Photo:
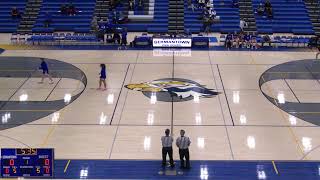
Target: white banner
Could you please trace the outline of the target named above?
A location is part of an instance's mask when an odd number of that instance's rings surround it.
[[[192,42],[191,38],[153,38],[153,47],[190,47],[192,46]]]

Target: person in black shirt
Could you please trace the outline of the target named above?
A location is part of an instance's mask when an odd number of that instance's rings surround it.
[[[21,16],[19,10],[15,7],[14,6],[11,10],[11,14],[12,18],[20,18]]]
[[[232,45],[233,37],[231,33],[228,33],[227,37],[226,35],[225,45],[228,49],[229,51],[231,49]]]
[[[265,2],[265,11],[268,17],[271,18],[273,17],[272,6],[270,1],[268,0]]]
[[[60,11],[62,15],[66,15],[68,10],[68,8],[66,4],[62,4],[60,8]]]
[[[76,15],[76,9],[72,2],[68,5],[68,14],[71,15]]]

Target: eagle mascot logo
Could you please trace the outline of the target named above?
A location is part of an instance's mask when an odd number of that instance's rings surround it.
[[[179,78],[168,78],[164,79],[155,80],[150,82],[145,82],[137,84],[129,84],[124,87],[131,90],[141,91],[145,95],[150,98],[152,95],[156,95],[158,100],[168,102],[174,101],[176,102],[181,101],[185,101],[190,100],[195,98],[210,98],[220,94],[212,89],[209,89],[204,86],[197,83],[193,81]]]

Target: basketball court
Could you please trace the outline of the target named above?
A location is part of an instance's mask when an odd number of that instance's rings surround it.
[[[315,61],[315,52],[265,51],[216,51],[158,50],[148,51],[101,51],[72,50],[68,51],[56,50],[6,50],[0,56],[0,115],[2,119],[0,129],[0,148],[25,148],[29,147],[46,148],[55,148],[55,159],[65,160],[62,168],[66,171],[72,168],[74,160],[161,160],[161,138],[166,128],[173,129],[174,140],[178,137],[180,129],[184,129],[191,140],[190,152],[191,160],[224,160],[263,161],[272,162],[282,160],[308,160],[315,161],[320,159],[320,133],[319,129],[320,107],[320,61]],[[38,84],[41,73],[37,69],[40,58],[46,58],[55,83],[50,85],[47,79],[44,84]],[[107,91],[97,90],[101,62],[107,65]],[[174,160],[179,163],[178,149],[174,147]],[[182,91],[189,86],[196,87],[199,91]],[[172,84],[179,83],[185,85],[175,88],[166,88]],[[151,93],[146,90],[156,85],[161,85]],[[270,167],[277,169],[277,163]],[[16,62],[14,67],[11,62]]]

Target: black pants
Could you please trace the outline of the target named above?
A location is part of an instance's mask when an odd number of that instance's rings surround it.
[[[189,153],[189,149],[179,149],[180,160],[181,164],[180,167],[183,168],[190,168],[190,164],[189,157],[190,159]]]
[[[162,150],[162,165],[165,166],[166,164],[166,160],[167,154],[169,155],[170,163],[171,167],[172,166],[174,165],[173,160],[173,151],[172,147],[163,147]]]

